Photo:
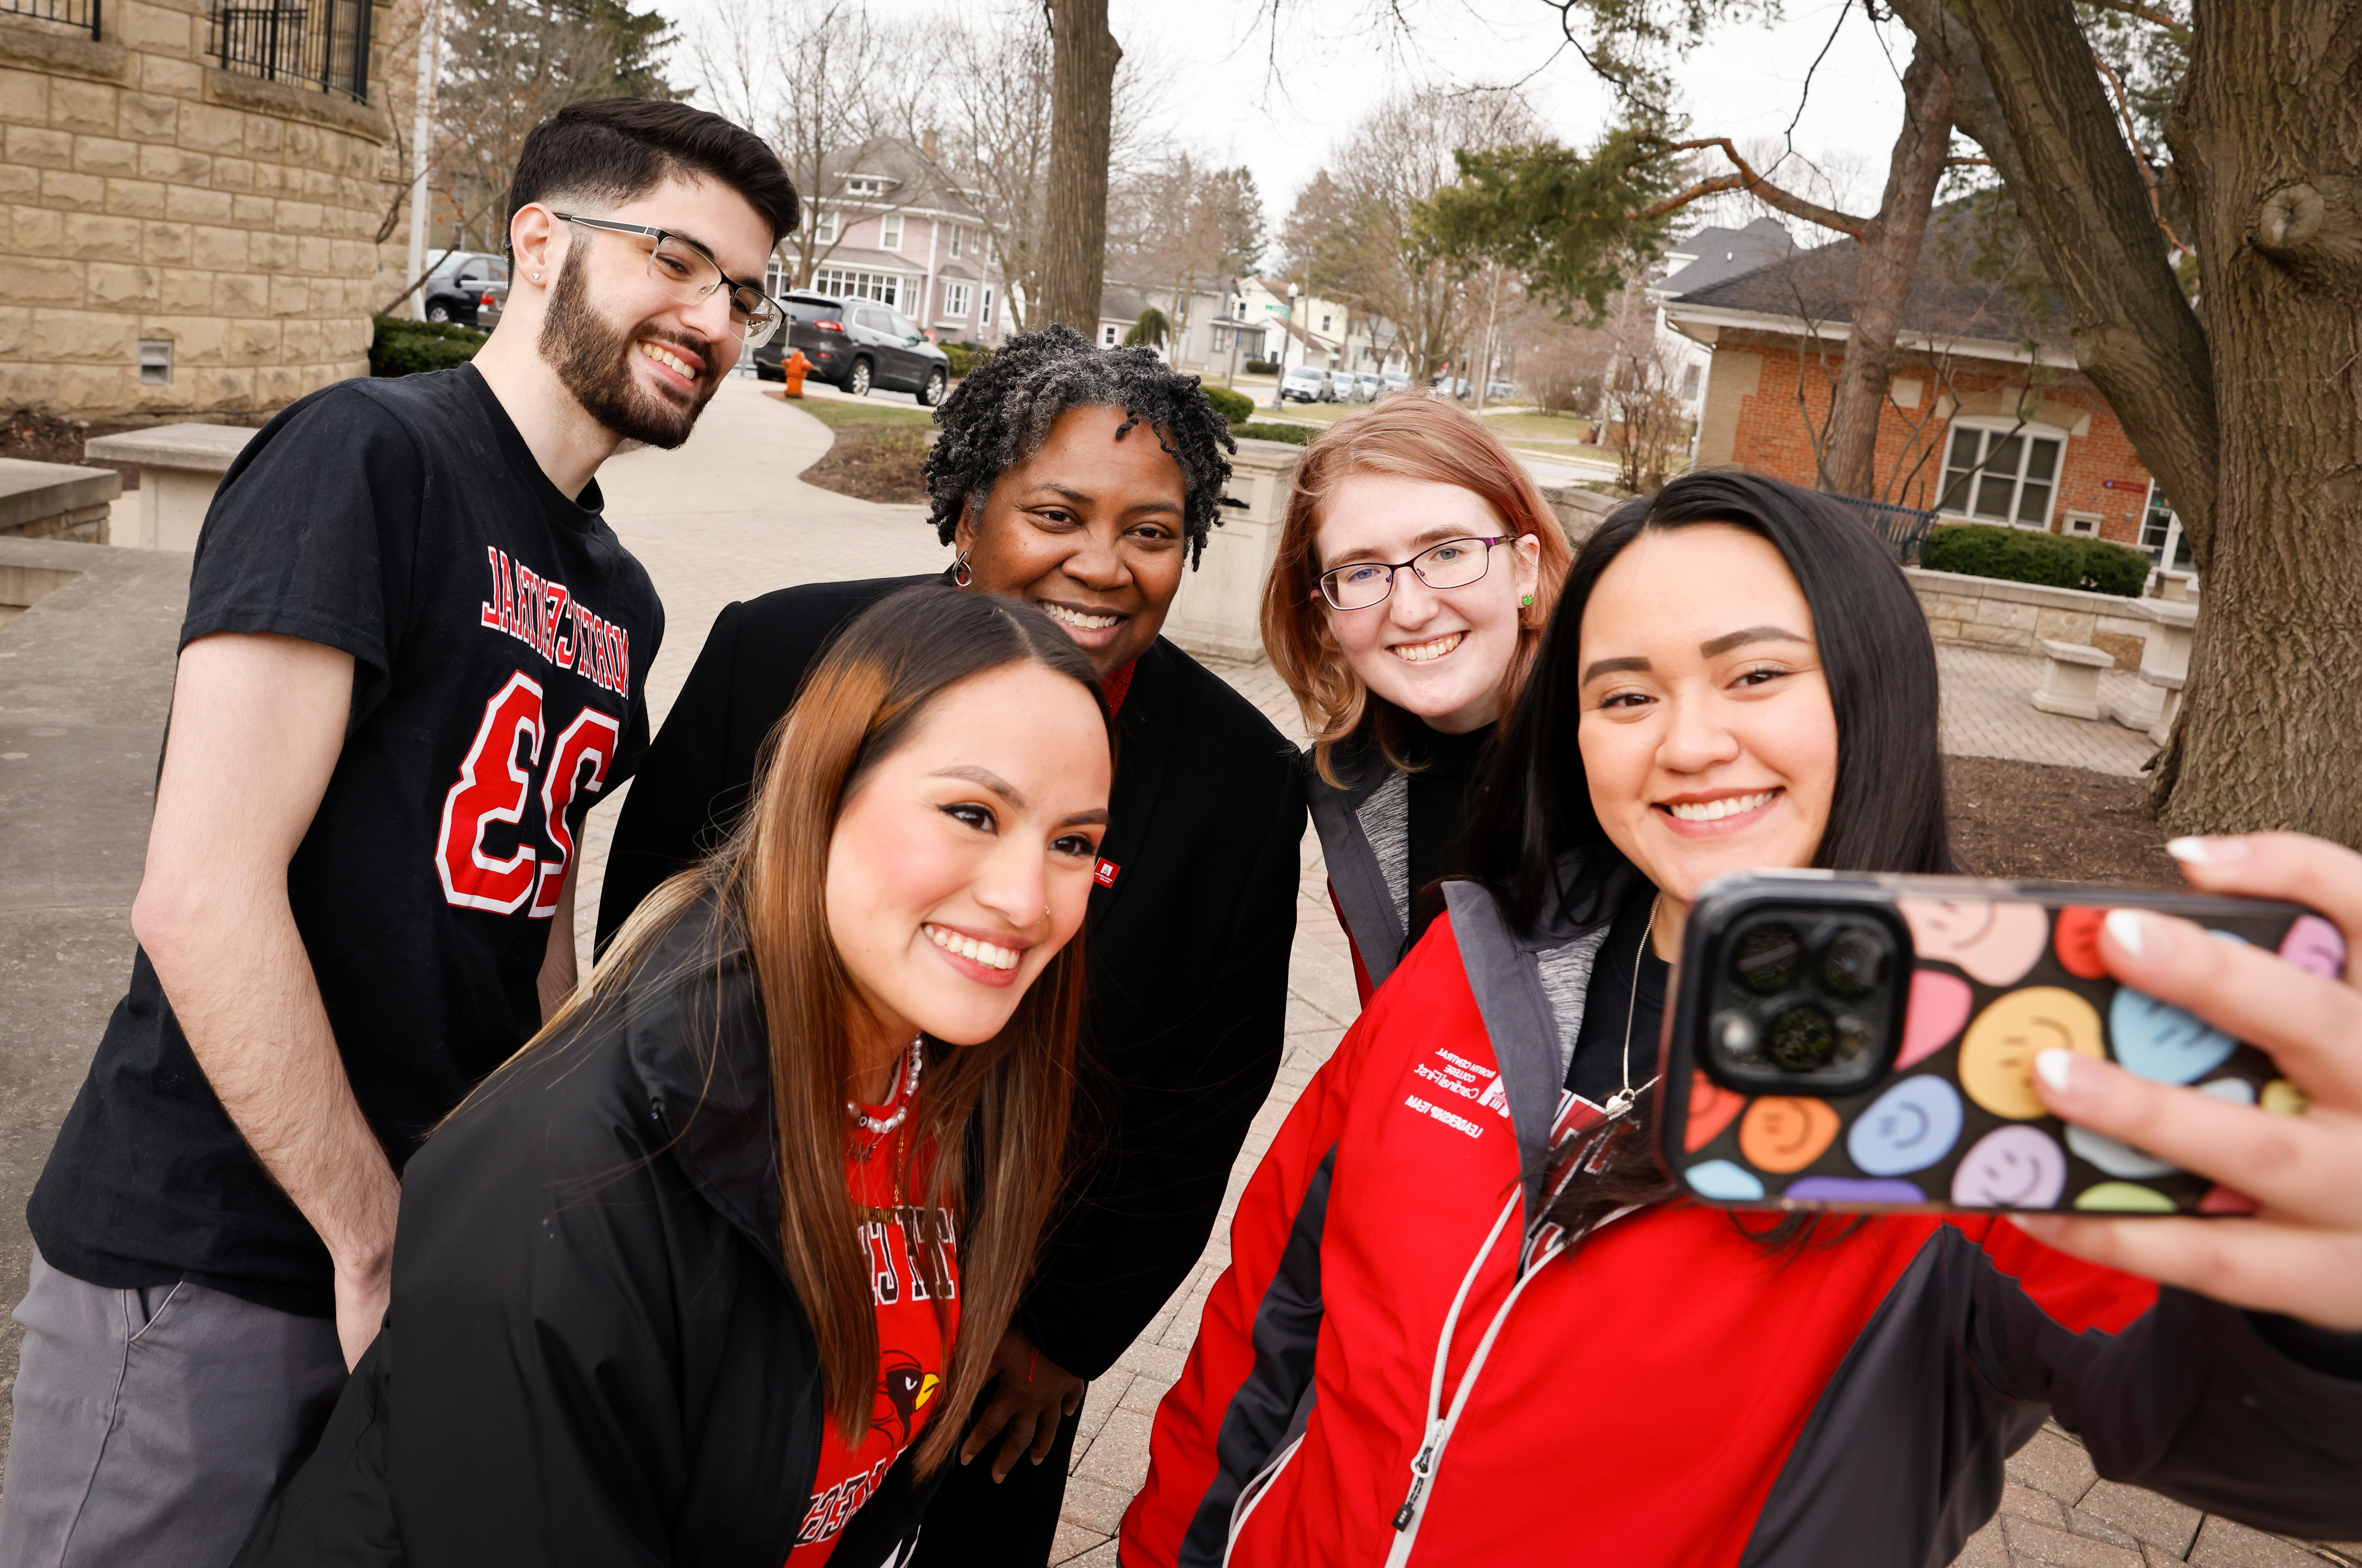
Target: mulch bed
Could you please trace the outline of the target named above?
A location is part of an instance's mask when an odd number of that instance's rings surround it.
[[[1955,851],[1965,871],[2009,879],[2073,881],[2175,889],[2187,886],[2163,846],[2168,834],[2146,812],[2143,802],[2147,781],[2070,767],[1978,757],[1953,756],[1946,758],[1948,796]]]
[[[830,451],[798,476],[806,483],[858,499],[883,503],[918,503],[929,500],[922,469],[932,433],[912,425],[855,421],[839,427]]]
[[[21,410],[0,419],[0,458],[58,464],[84,464],[84,442],[89,438],[138,426],[132,423],[72,421]],[[123,476],[125,491],[137,490],[138,465],[119,464],[95,464],[91,466],[116,468]]]

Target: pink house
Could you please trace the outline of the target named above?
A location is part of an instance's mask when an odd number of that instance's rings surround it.
[[[789,277],[796,255],[774,256],[766,287],[776,295],[796,288],[880,303],[906,315],[936,341],[998,342],[1003,331],[1005,289],[976,208],[921,148],[899,139],[882,138],[844,160],[842,170],[824,182],[831,188],[810,195],[806,204],[816,261],[809,277]]]

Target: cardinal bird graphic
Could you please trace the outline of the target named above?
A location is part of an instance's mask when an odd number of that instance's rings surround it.
[[[872,1419],[872,1430],[890,1431],[892,1419],[900,1418],[901,1444],[909,1444],[916,1414],[932,1398],[941,1383],[939,1376],[924,1370],[915,1357],[900,1351],[888,1354],[879,1390],[892,1407],[892,1416]]]

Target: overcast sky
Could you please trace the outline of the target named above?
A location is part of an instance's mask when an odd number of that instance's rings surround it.
[[[1595,135],[1612,114],[1612,97],[1570,50],[1553,59],[1559,15],[1541,0],[1405,0],[1416,30],[1409,39],[1374,20],[1387,9],[1374,0],[1286,0],[1275,37],[1265,0],[1111,0],[1111,27],[1128,51],[1157,63],[1169,86],[1160,128],[1175,144],[1253,170],[1275,227],[1331,148],[1390,93],[1421,85],[1496,85],[1518,81],[1562,139],[1581,144]],[[1805,104],[1793,138],[1797,150],[1834,171],[1846,202],[1862,211],[1875,205],[1886,152],[1901,122],[1900,72],[1911,42],[1898,24],[1880,31],[1850,0],[1790,0],[1788,19],[1773,28],[1730,29],[1694,54],[1679,72],[1696,134],[1726,134],[1739,141],[1782,136]],[[940,9],[945,0],[870,0],[883,13],[913,17]],[[657,0],[657,8],[686,23],[699,0]],[[1805,74],[1836,34],[1805,95]]]

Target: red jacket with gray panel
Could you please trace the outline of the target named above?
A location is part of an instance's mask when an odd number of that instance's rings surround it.
[[[1232,1264],[1213,1288],[1183,1375],[1156,1414],[1149,1483],[1124,1517],[1119,1553],[1126,1568],[1551,1562],[1701,1568],[1942,1568],[1998,1506],[2004,1460],[2052,1416],[2083,1438],[2100,1472],[2257,1525],[2323,1539],[2362,1534],[2362,1341],[2249,1314],[2064,1256],[1993,1218],[1873,1218],[1841,1242],[1777,1257],[1740,1234],[1728,1216],[1683,1202],[1623,1217],[1568,1253],[1538,1212],[1548,1142],[1595,1110],[1560,1090],[1564,1069],[1531,955],[1474,884],[1448,883],[1449,909],[1402,964],[1301,1098],[1243,1195],[1231,1230]]]

